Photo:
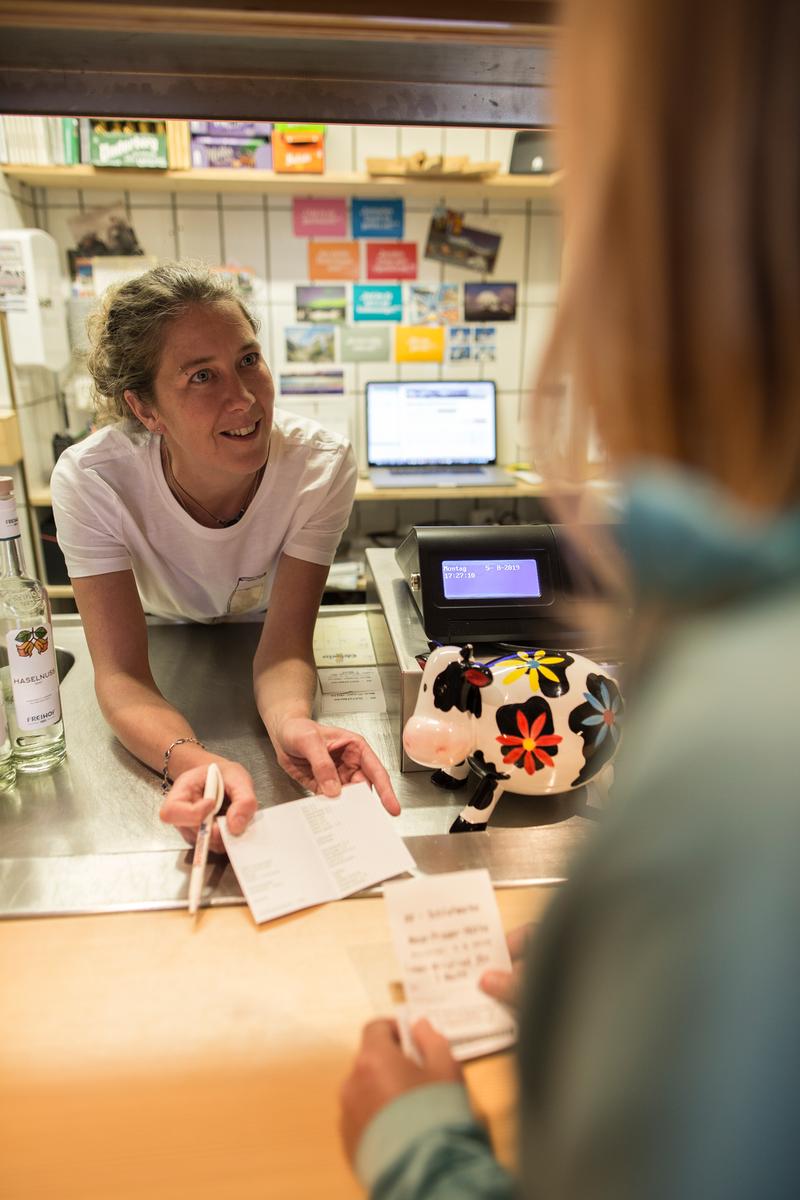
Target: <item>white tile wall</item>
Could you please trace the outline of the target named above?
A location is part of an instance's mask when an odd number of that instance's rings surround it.
[[[291,197],[180,191],[176,193],[37,189],[9,183],[0,173],[0,228],[35,224],[51,233],[64,253],[73,243],[68,218],[85,209],[115,203],[125,204],[144,251],[161,259],[194,258],[213,265],[231,261],[253,269],[257,281],[253,307],[260,319],[262,344],[276,374],[285,368],[283,327],[295,323],[295,285],[307,281],[307,241],[293,236]],[[489,363],[396,365],[391,363],[345,365],[346,392],[343,398],[288,399],[283,405],[307,412],[335,427],[350,429],[364,466],[362,423],[363,386],[369,378],[492,377],[498,384],[499,458],[508,462],[526,457],[528,438],[523,418],[529,390],[553,319],[560,275],[562,228],[556,205],[545,197],[482,197],[474,192],[461,199],[456,188],[443,188],[443,200],[465,212],[468,223],[503,236],[493,278],[518,282],[517,321],[497,324],[497,360]],[[422,149],[431,154],[468,154],[474,160],[497,159],[506,167],[515,131],[471,128],[356,126],[328,126],[326,157],[328,171],[362,171],[367,156],[393,156]],[[61,422],[56,390],[51,379],[20,379],[28,413],[22,418],[32,482],[45,482],[49,473],[50,437]],[[422,257],[433,203],[426,195],[406,197],[406,239],[419,244],[419,281],[477,281],[480,275]],[[394,506],[382,504],[358,506],[360,532],[391,527]],[[435,512],[445,511],[445,502],[437,503]],[[0,371],[0,406],[4,403]]]

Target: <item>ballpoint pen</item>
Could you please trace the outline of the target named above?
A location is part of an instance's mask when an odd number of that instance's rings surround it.
[[[208,765],[203,796],[204,800],[214,799],[214,806],[201,823],[195,845],[189,885],[188,902],[188,909],[190,916],[197,913],[203,888],[211,835],[215,818],[221,807],[224,799],[224,784],[219,767],[213,762]]]

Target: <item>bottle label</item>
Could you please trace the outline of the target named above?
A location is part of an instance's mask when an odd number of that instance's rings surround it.
[[[20,536],[20,529],[16,501],[14,497],[2,497],[0,500],[0,539],[8,539]]]
[[[33,732],[59,722],[61,716],[58,676],[51,628],[48,623],[37,623],[8,631],[6,637],[9,665],[17,725],[22,732]]]
[[[0,746],[6,742],[8,731],[4,705],[2,701],[2,696],[0,693]]]

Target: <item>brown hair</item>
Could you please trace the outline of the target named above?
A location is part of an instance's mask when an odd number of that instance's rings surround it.
[[[538,383],[534,434],[537,464],[573,479],[585,462],[588,422],[594,417],[615,469],[642,458],[675,461],[700,470],[751,506],[778,510],[800,500],[800,4],[792,0],[570,0],[563,94],[567,253],[560,311]],[[572,379],[576,411],[570,444],[556,462],[546,440],[559,399],[554,384],[565,369]]]
[[[133,391],[147,404],[154,404],[154,381],[158,370],[165,333],[169,324],[194,306],[213,306],[225,303],[238,305],[254,332],[258,332],[258,324],[226,281],[205,266],[191,263],[164,263],[144,273],[107,290],[99,307],[89,319],[90,352],[86,363],[94,383],[96,421],[101,424],[133,419],[124,397],[125,390]]]

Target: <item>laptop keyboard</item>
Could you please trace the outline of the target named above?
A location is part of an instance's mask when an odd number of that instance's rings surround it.
[[[463,465],[448,465],[432,467],[420,466],[399,466],[388,468],[390,474],[399,476],[416,475],[446,475],[450,474],[459,475],[470,474],[468,475],[482,474],[484,469],[480,466],[465,464]]]

